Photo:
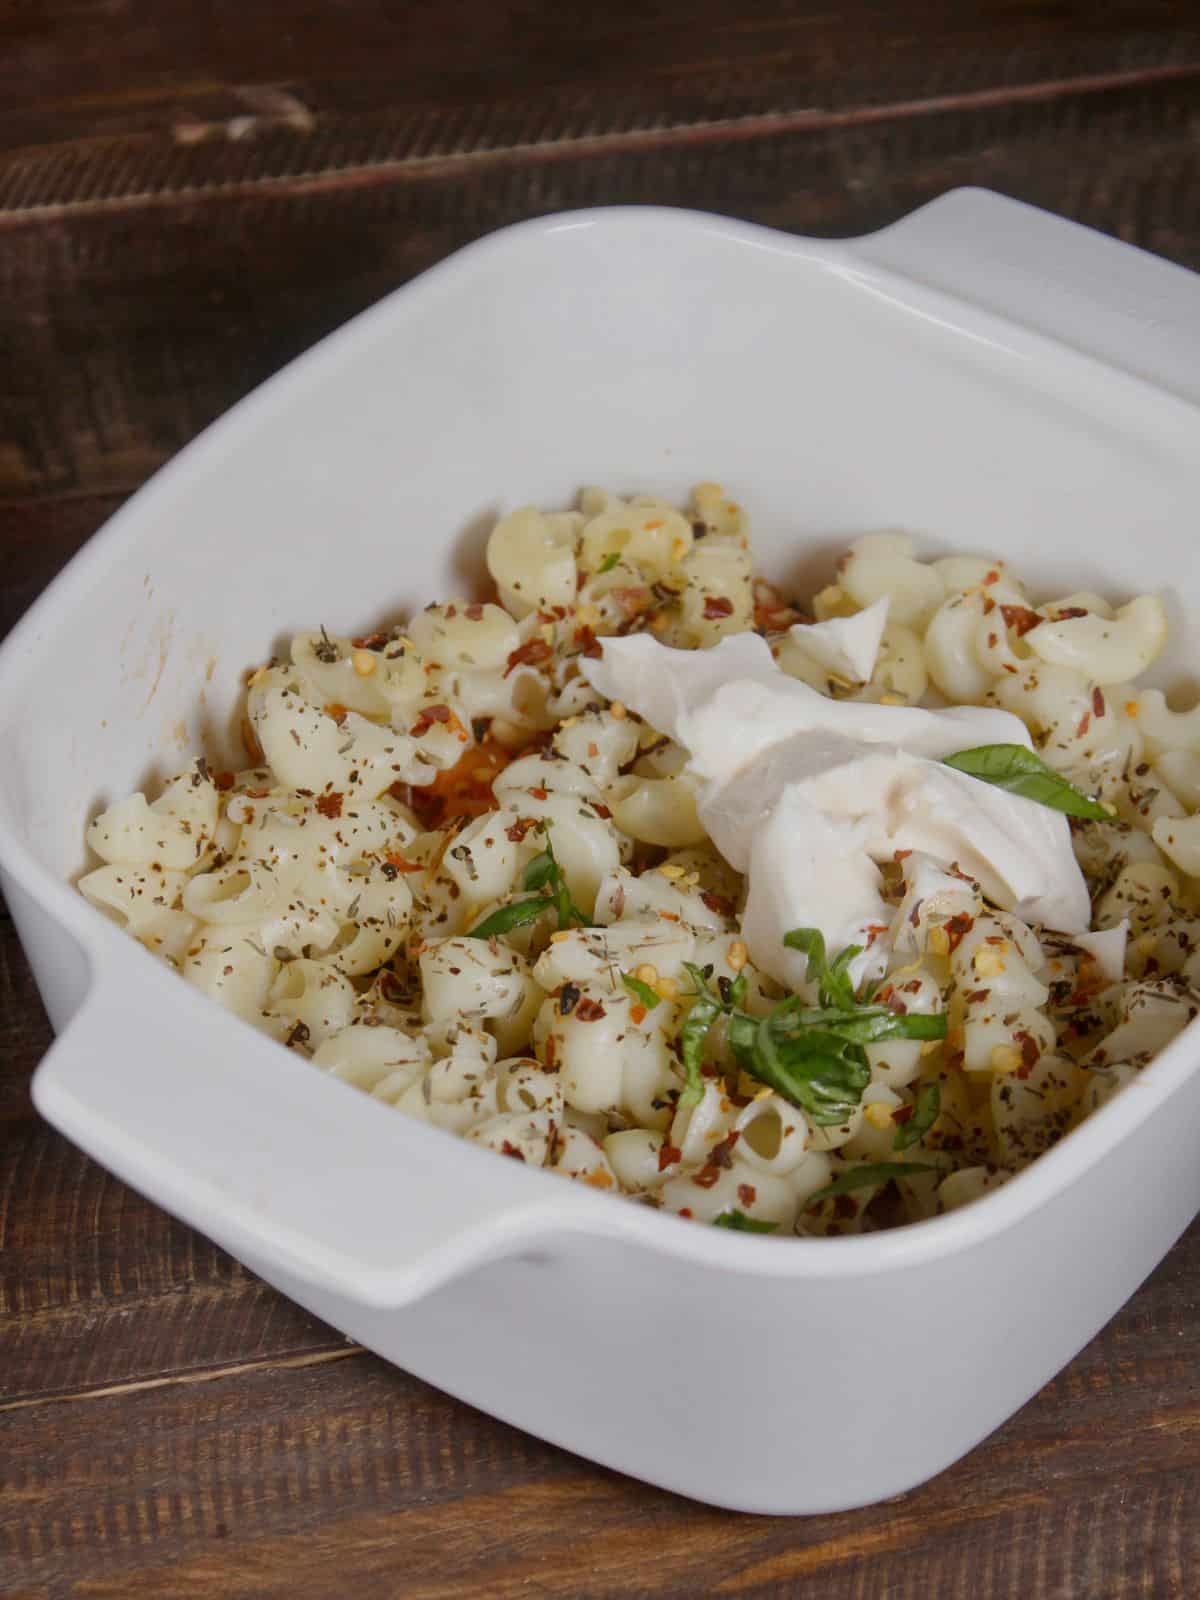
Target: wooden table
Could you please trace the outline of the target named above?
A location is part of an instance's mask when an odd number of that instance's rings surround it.
[[[282,363],[393,286],[489,228],[550,210],[612,201],[704,207],[807,233],[846,234],[877,227],[955,184],[980,183],[1029,199],[1200,269],[1200,16],[1188,0],[998,0],[980,8],[953,1],[712,0],[587,4],[261,0],[19,0],[0,14],[0,632],[126,496],[197,431]],[[95,1166],[39,1123],[27,1097],[30,1073],[51,1037],[9,920],[0,913],[0,1590],[8,1597],[598,1595],[886,1597],[1186,1597],[1200,1592],[1200,1228],[1193,1228],[1128,1307],[1076,1362],[970,1458],[918,1492],[869,1511],[803,1521],[741,1518],[700,1508],[597,1469],[476,1414],[348,1344]]]

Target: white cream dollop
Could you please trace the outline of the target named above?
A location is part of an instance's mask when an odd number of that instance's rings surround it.
[[[868,683],[874,671],[889,611],[889,599],[885,596],[850,617],[832,617],[820,622],[794,624],[788,631],[788,638],[818,666],[853,683]]]
[[[857,979],[880,974],[885,968],[894,914],[883,899],[878,864],[911,849],[976,878],[988,900],[1026,920],[1068,933],[1085,932],[1090,924],[1089,894],[1073,854],[1067,817],[940,764],[949,755],[983,744],[1032,744],[1025,726],[1013,713],[961,705],[940,711],[831,700],[779,670],[762,638],[745,632],[704,651],[671,650],[645,634],[602,640],[603,657],[580,664],[590,684],[609,699],[620,701],[688,750],[690,768],[701,781],[699,818],[725,860],[748,877],[742,934],[757,966],[793,988],[803,981],[807,958],[782,946],[783,933],[798,926],[818,927],[832,954],[852,943],[866,947],[852,969]]]

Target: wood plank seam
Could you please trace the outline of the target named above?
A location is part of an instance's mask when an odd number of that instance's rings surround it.
[[[125,1396],[147,1391],[201,1383],[262,1373],[314,1367],[369,1354],[361,1345],[345,1343],[336,1348],[308,1352],[292,1356],[274,1356],[255,1361],[219,1363],[207,1368],[87,1388],[67,1393],[25,1396],[0,1403],[0,1414],[60,1404]]]
[[[550,133],[540,138],[455,151],[368,153],[284,171],[283,152],[291,155],[308,136],[298,134],[274,150],[250,152],[268,166],[266,171],[179,181],[170,169],[178,164],[179,148],[161,141],[129,152],[130,158],[145,157],[126,179],[107,144],[98,151],[97,191],[74,195],[65,180],[58,194],[37,195],[36,162],[21,161],[7,183],[0,174],[0,226],[47,221],[82,214],[140,209],[212,196],[227,200],[253,194],[305,192],[332,181],[387,182],[410,176],[439,177],[530,158],[565,159],[685,147],[722,141],[736,143],[777,135],[870,126],[879,123],[1151,86],[1200,78],[1200,62],[1103,72],[837,109],[801,107],[709,119],[698,118],[595,133]],[[378,143],[378,128],[352,125],[342,129],[351,147]],[[46,162],[48,179],[54,179],[53,165],[65,165],[54,156]],[[146,165],[161,169],[147,175]]]

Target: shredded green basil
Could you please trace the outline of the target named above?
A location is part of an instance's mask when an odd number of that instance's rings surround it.
[[[717,1216],[713,1221],[712,1226],[750,1233],[768,1234],[775,1231],[779,1225],[775,1222],[753,1219],[738,1209],[734,1208]]]
[[[789,997],[759,1019],[741,1009],[746,983],[744,973],[729,987],[727,999],[714,993],[699,968],[685,964],[694,986],[692,1004],[680,1034],[680,1052],[686,1081],[679,1106],[695,1105],[703,1093],[701,1066],[708,1031],[721,1015],[728,1017],[727,1042],[736,1063],[749,1075],[778,1093],[820,1127],[844,1124],[858,1106],[871,1076],[864,1045],[892,1038],[941,1039],[947,1034],[945,1015],[906,1014],[856,1000],[847,968],[860,948],[850,947],[829,964],[822,935],[817,929],[796,929],[785,935],[784,944],[808,955],[808,972],[818,986],[820,1006],[808,1007],[800,997]]]
[[[902,1151],[921,1141],[933,1126],[940,1113],[940,1086],[936,1082],[928,1084],[918,1092],[912,1117],[898,1127],[893,1142],[893,1150]]]
[[[660,1002],[661,998],[655,990],[632,974],[622,973],[621,977],[624,985],[647,1010],[653,1010]]]
[[[805,1210],[813,1208],[830,1198],[866,1187],[873,1187],[897,1178],[902,1178],[924,1173],[938,1172],[944,1169],[932,1164],[913,1162],[881,1162],[877,1163],[864,1163],[845,1173],[811,1195],[803,1202]]]
[[[548,826],[545,849],[531,860],[525,870],[522,881],[523,889],[540,891],[535,895],[499,908],[468,932],[467,937],[488,938],[534,922],[547,911],[555,911],[558,930],[591,925],[571,896],[564,876],[555,856]]]

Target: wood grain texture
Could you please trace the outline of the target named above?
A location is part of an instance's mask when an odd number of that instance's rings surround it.
[[[1185,1600],[1200,1552],[1200,1422],[1189,1389],[1197,1368],[1200,1230],[1194,1230],[1138,1298],[1071,1367],[981,1449],[921,1490],[866,1511],[815,1519],[751,1519],[705,1510],[599,1470],[499,1425],[362,1353],[332,1363],[287,1361],[190,1382],[0,1413],[0,1518],[17,1510],[0,1557],[0,1582],[35,1579],[50,1596],[255,1595],[287,1592],[285,1574],[303,1573],[303,1595],[341,1597],[350,1566],[362,1595],[789,1595],[834,1600],[966,1593],[1043,1600],[1095,1596]],[[1116,1435],[1122,1441],[1119,1474],[1104,1447]]]
[[[495,107],[553,138],[566,133],[561,114],[608,121],[616,108],[642,105],[644,116],[699,115],[723,100],[840,107],[1090,75],[1149,71],[1196,61],[1200,22],[1189,0],[999,0],[966,6],[953,0],[844,0],[835,8],[820,0],[660,0],[640,5],[621,0],[606,6],[445,0],[437,6],[361,3],[248,7],[233,0],[178,7],[161,0],[27,0],[0,13],[0,149],[20,151],[124,137],[241,142],[278,125],[308,131],[331,114],[403,110],[446,124],[459,112],[486,128]]]
[[[318,337],[461,244],[505,223],[567,207],[622,202],[694,205],[812,234],[849,234],[880,226],[958,182],[994,186],[1200,267],[1200,20],[1190,0],[907,0],[760,0],[541,5],[458,0],[426,7],[355,0],[248,7],[243,0],[23,0],[0,13],[0,636],[125,496],[215,416]],[[643,1488],[506,1429],[359,1351],[51,1134],[32,1113],[27,1081],[50,1035],[11,924],[0,909],[0,1592],[6,1596],[201,1596],[722,1595],[904,1600],[971,1592],[983,1600],[1191,1599],[1200,1569],[1200,1226],[1195,1226],[1111,1327],[995,1437],[931,1485],[880,1508],[810,1521],[734,1518]]]

